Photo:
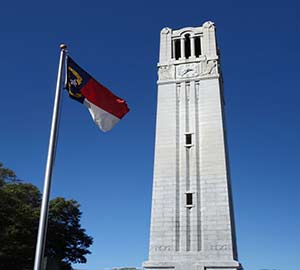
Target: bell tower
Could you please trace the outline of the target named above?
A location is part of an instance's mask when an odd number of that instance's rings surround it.
[[[201,27],[190,27],[174,30],[167,28],[162,28],[160,36],[160,50],[158,68],[158,95],[154,171],[152,203],[149,260],[143,263],[145,269],[160,270],[233,270],[242,268],[238,261],[230,180],[229,167],[227,162],[226,135],[224,123],[224,104],[220,60],[217,48],[214,22],[205,22]]]

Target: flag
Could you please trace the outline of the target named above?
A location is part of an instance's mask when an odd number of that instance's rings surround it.
[[[94,121],[102,131],[108,131],[112,129],[124,116],[129,110],[125,100],[120,98],[112,93],[109,89],[102,85],[75,63],[73,59],[68,56],[67,59],[67,75],[66,88],[71,98],[85,105],[88,109]]]

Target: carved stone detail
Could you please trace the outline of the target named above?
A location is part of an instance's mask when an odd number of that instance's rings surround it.
[[[166,27],[162,29],[161,32],[163,34],[168,34],[169,33],[171,29],[167,27]]]
[[[201,75],[206,75],[217,74],[217,60],[206,60],[202,62],[202,68],[200,76]]]
[[[204,23],[203,26],[203,27],[208,28],[210,28],[215,25],[214,24],[212,21],[208,21]]]
[[[172,250],[171,246],[160,245],[156,245],[154,246],[150,246],[150,250],[153,251],[158,252],[162,252],[171,251]]]
[[[189,64],[184,64],[177,66],[176,71],[176,78],[190,78],[199,76],[199,68],[197,63],[191,63]]]
[[[158,72],[159,80],[163,80],[174,79],[175,75],[175,69],[173,65],[165,65],[167,66],[163,66],[159,67]]]

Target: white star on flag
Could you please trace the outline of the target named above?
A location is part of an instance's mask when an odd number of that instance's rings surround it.
[[[76,88],[77,84],[77,83],[76,79],[71,79],[70,82],[70,84],[75,86]]]

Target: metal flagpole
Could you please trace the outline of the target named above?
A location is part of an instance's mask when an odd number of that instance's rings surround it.
[[[60,50],[61,48],[57,80],[55,96],[52,119],[51,129],[49,142],[48,153],[46,168],[45,173],[43,194],[41,208],[38,233],[36,248],[34,266],[34,270],[42,270],[42,265],[44,253],[46,238],[48,217],[49,203],[50,190],[54,159],[55,153],[57,133],[58,127],[59,111],[59,107],[61,95],[61,86],[63,69],[65,60],[66,50],[67,46],[64,44],[60,44]]]

